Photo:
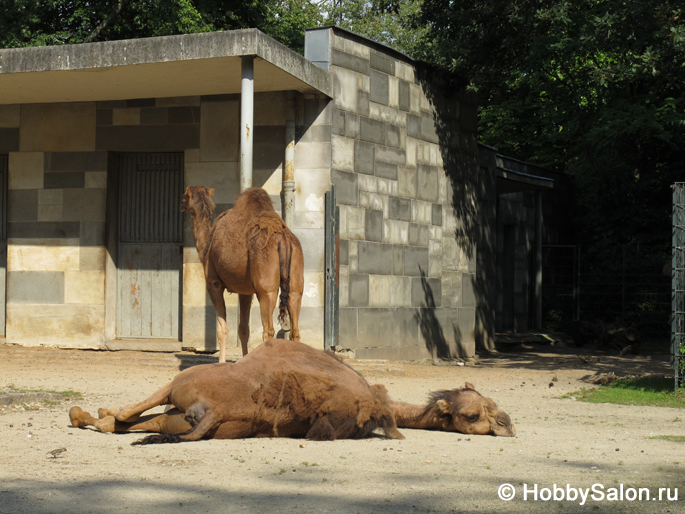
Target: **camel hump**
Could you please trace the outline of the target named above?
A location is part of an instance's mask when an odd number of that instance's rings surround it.
[[[270,212],[275,212],[272,201],[267,192],[261,188],[251,188],[246,190],[237,198],[233,209],[243,212],[257,214],[263,211]]]

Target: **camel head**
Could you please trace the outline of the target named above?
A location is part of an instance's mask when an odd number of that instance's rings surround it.
[[[181,212],[188,212],[194,216],[198,216],[201,218],[209,218],[214,211],[215,205],[211,197],[214,193],[214,189],[201,186],[188,186],[184,194],[181,203]]]
[[[460,389],[437,391],[431,394],[430,405],[435,405],[443,422],[443,429],[447,431],[454,431],[466,434],[503,436],[508,437],[515,436],[516,432],[514,425],[509,416],[496,405],[493,400],[481,396],[470,383],[466,382],[465,387]]]

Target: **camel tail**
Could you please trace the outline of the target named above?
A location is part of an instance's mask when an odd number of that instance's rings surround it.
[[[290,271],[292,256],[292,243],[284,237],[283,241],[279,242],[278,246],[280,273],[280,291],[281,289],[278,319],[280,324],[284,324],[288,311],[290,288]]]

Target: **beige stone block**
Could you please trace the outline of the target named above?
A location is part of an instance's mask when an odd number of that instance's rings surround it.
[[[359,198],[360,206],[368,209],[375,210],[383,210],[384,204],[383,200],[383,196],[377,193],[372,193],[364,191],[359,191]]]
[[[106,266],[107,252],[106,248],[101,246],[81,246],[79,252],[80,256],[79,269],[82,271],[104,271]]]
[[[208,162],[219,161],[239,162],[240,156],[240,105],[238,100],[232,100],[221,102],[203,102],[201,107],[200,160]]]
[[[295,176],[295,185],[294,206],[296,212],[324,212],[325,198],[325,193],[330,190],[330,171],[327,169],[308,169],[306,170],[296,169]]]
[[[422,91],[420,86],[415,84],[410,84],[410,112],[415,115],[420,115],[420,107],[421,101]]]
[[[50,239],[40,240],[10,239],[7,249],[7,271],[79,271],[79,239]]]
[[[349,266],[341,265],[339,268],[339,307],[347,307],[349,304]]]
[[[112,125],[140,125],[140,108],[113,108]]]
[[[96,106],[94,102],[82,103],[26,104],[21,106],[20,149],[22,152],[29,151],[95,151]]]
[[[63,190],[59,189],[42,189],[38,191],[38,205],[62,205],[63,199]]]
[[[385,195],[393,195],[393,183],[397,183],[395,180],[378,177],[377,182],[377,190],[378,194]]]
[[[23,189],[42,189],[44,184],[44,152],[10,152],[8,159],[8,170],[9,174],[8,187],[10,190]]]
[[[295,169],[318,169],[331,167],[331,143],[311,142],[300,142],[296,144],[295,153]]]
[[[332,166],[333,168],[344,171],[354,172],[354,139],[349,138],[333,134],[331,136]]]
[[[390,307],[390,275],[369,275],[369,307]]]
[[[344,205],[340,205],[340,237],[343,239],[348,239],[363,240],[365,235],[365,209],[361,207],[357,207]]]
[[[415,198],[417,191],[417,172],[415,168],[403,167],[399,166],[398,169],[398,195],[407,198]]]
[[[194,163],[187,163],[185,167],[185,182],[187,186],[204,186],[208,188],[213,188],[215,192],[212,198],[215,203],[233,203],[239,194],[240,175],[239,164],[235,162],[196,162]]]
[[[411,277],[395,276],[390,276],[390,306],[395,307],[411,307],[411,284],[412,280]]]
[[[64,276],[65,298],[65,303],[70,304],[100,305],[104,305],[104,297],[105,275],[104,271],[67,271]]]
[[[431,225],[429,228],[429,240],[442,240],[443,235],[443,231],[441,226],[437,226]]]
[[[195,246],[184,246],[183,251],[183,260],[184,264],[195,263],[200,263],[199,255]]]
[[[187,263],[183,265],[183,306],[203,306],[211,303],[208,295],[206,291],[206,284],[203,265],[200,263]]]
[[[302,299],[302,307],[323,307],[325,298],[324,295],[324,274],[321,272],[304,272],[304,289]]]
[[[282,170],[279,168],[271,173],[267,179],[260,187],[264,189],[269,195],[280,195],[282,191]],[[256,186],[259,184],[254,184],[252,185]]]
[[[359,191],[378,192],[377,181],[377,177],[371,175],[359,174],[357,175],[358,183],[358,187]]]
[[[184,161],[186,164],[191,162],[195,163],[200,161],[200,150],[198,149],[187,149],[184,153]]]
[[[334,104],[336,108],[351,112],[357,112],[358,93],[357,76],[355,72],[336,66],[331,66],[331,71],[333,76]]]
[[[78,346],[93,348],[98,348],[104,344],[104,305],[58,304],[15,304],[7,304],[7,315],[6,338],[7,342],[15,344],[71,347]]]
[[[62,221],[62,205],[60,204],[58,205],[38,205],[37,217],[37,221],[42,222],[42,221],[55,222]]]
[[[254,126],[284,126],[286,123],[286,92],[259,93],[255,95],[254,112]]]
[[[423,89],[421,89],[421,92],[419,97],[420,101],[420,109],[424,111],[433,112],[434,108],[432,103],[428,97]]]
[[[107,172],[85,172],[85,188],[90,188],[107,189]]]
[[[0,105],[0,128],[13,128],[20,127],[20,105]]]
[[[394,108],[399,108],[399,79],[390,75],[389,80],[389,107]],[[400,63],[396,63],[396,67],[397,65]]]
[[[183,97],[178,97],[156,98],[156,107],[166,107],[189,106],[199,106],[201,102],[201,96],[185,96]]]
[[[382,116],[381,111],[381,104],[374,102],[369,102],[369,118],[380,121]]]
[[[381,105],[380,110],[381,108],[381,121],[395,125],[398,125],[398,112],[396,108],[388,106]]]

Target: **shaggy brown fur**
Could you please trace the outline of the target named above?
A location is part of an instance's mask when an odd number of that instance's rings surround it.
[[[424,406],[411,405],[400,403],[393,403],[392,407],[395,415],[397,426],[401,428],[415,428],[454,431],[466,434],[480,435],[515,436],[516,432],[514,425],[509,416],[496,405],[493,400],[481,396],[470,383],[466,382],[465,387],[460,389],[438,391],[431,393],[428,404]]]
[[[271,339],[236,363],[222,363],[196,366],[179,373],[172,381],[141,403],[125,407],[121,410],[100,409],[100,420],[76,407],[71,408],[70,419],[73,427],[93,426],[104,433],[111,432],[148,431],[163,434],[150,436],[134,444],[192,441],[204,438],[230,439],[254,437],[304,437],[315,440],[354,439],[368,437],[377,428],[382,429],[388,438],[403,439],[396,427],[393,412],[384,387],[380,385],[369,386],[359,374],[327,353],[297,342]],[[174,408],[163,414],[138,419],[143,412],[153,407],[170,403]]]
[[[247,354],[249,331],[249,315],[253,293],[259,300],[263,330],[263,342],[275,335],[272,318],[280,287],[279,321],[283,325],[287,314],[290,318],[290,338],[296,341],[300,339],[298,322],[304,283],[304,270],[303,253],[299,241],[277,214],[267,193],[261,188],[248,189],[238,197],[233,208],[219,215],[212,225],[211,220],[214,204],[211,198],[215,190],[199,186],[187,187],[180,209],[191,214],[194,241],[204,268],[207,289],[217,314],[218,324],[217,337],[220,348],[219,362],[224,362],[228,332],[226,321],[226,308],[223,295],[224,290],[239,294],[240,314],[239,333],[243,355]]]

